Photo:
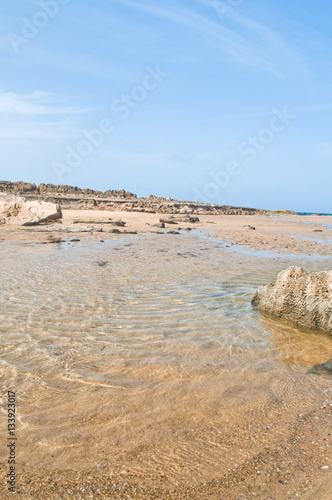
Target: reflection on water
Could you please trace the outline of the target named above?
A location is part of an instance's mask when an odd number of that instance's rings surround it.
[[[332,353],[332,341],[331,337],[323,333],[305,329],[297,326],[291,322],[277,319],[263,315],[261,317],[262,326],[272,333],[271,339],[275,348],[280,354],[280,359],[286,363],[293,365],[306,367],[321,363],[331,357]]]
[[[107,464],[121,468],[126,460],[132,470],[155,474],[162,459],[164,468],[176,481],[177,473],[196,481],[198,463],[202,464],[199,477],[204,480],[214,477],[216,465],[225,466],[232,439],[221,442],[220,427],[234,421],[246,412],[248,419],[257,406],[267,412],[279,404],[275,394],[280,394],[288,383],[288,364],[297,364],[300,378],[304,368],[331,358],[327,338],[301,331],[280,322],[265,320],[251,307],[251,299],[258,286],[275,280],[277,273],[294,262],[285,258],[257,258],[228,251],[215,241],[193,235],[149,235],[96,244],[26,245],[2,242],[0,247],[1,265],[0,327],[1,377],[4,390],[10,385],[20,391],[22,432],[26,431],[26,453],[22,448],[22,459],[37,465],[51,460],[54,467],[84,466],[81,458],[94,464],[107,456]],[[330,269],[329,260],[302,261],[305,271]],[[103,452],[93,444],[106,436],[110,440]],[[304,390],[313,395],[317,389],[310,380]],[[244,452],[240,447],[231,454],[239,462]],[[200,434],[202,429],[209,433],[209,439]]]

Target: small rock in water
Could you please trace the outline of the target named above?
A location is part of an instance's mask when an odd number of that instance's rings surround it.
[[[310,369],[309,368],[308,373],[322,375],[332,375],[332,358],[324,363],[315,365]]]
[[[47,242],[50,243],[62,243],[62,237],[49,236],[47,239]]]
[[[293,321],[305,327],[325,331],[332,336],[332,271],[324,271],[308,274],[301,268],[296,266],[292,266],[287,269],[279,273],[276,283],[259,287],[252,301],[253,306],[269,314],[289,320]]]
[[[97,265],[101,267],[105,266],[109,263],[106,261],[97,261],[96,264]]]

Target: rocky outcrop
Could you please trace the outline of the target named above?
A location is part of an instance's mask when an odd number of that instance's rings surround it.
[[[179,201],[168,198],[159,197],[150,195],[148,198],[138,198],[136,194],[123,190],[108,190],[104,192],[64,185],[42,184],[38,186],[30,183],[18,182],[0,181],[0,193],[5,192],[17,195],[22,195],[30,200],[41,200],[61,205],[63,209],[81,210],[133,211],[138,212],[168,214],[180,214],[184,216],[199,215],[214,215],[218,214],[227,215],[264,215],[269,213],[268,211],[245,207],[234,207],[230,206],[205,203]]]
[[[252,301],[253,306],[269,314],[294,321],[300,325],[317,330],[323,330],[332,335],[332,271],[313,273],[308,275],[302,268],[293,266],[279,273],[276,283],[267,285],[259,288]]]
[[[40,200],[36,201],[29,201],[22,197],[13,196],[2,193],[0,196],[0,224],[7,224],[29,226],[36,225],[42,223],[47,223],[51,221],[57,220],[62,218],[62,213],[60,205],[46,202]]]
[[[113,197],[126,198],[138,198],[135,194],[122,190],[108,190],[103,193],[103,192],[90,189],[82,189],[76,186],[75,187],[67,185],[39,184],[39,186],[33,183],[0,181],[0,192],[10,193],[18,195],[31,195],[38,196],[57,195],[59,196],[66,195],[91,196],[105,198]]]

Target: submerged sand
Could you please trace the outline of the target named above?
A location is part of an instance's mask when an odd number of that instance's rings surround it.
[[[287,254],[298,255],[297,263],[326,269],[331,261],[318,258],[331,255],[331,232],[331,217],[280,216],[271,218],[235,216],[200,216],[200,222],[170,225],[165,229],[155,228],[161,215],[127,212],[65,211],[62,224],[29,228],[1,227],[4,273],[1,308],[2,333],[1,356],[2,405],[8,385],[17,392],[18,408],[17,436],[19,454],[17,492],[19,498],[86,499],[90,498],[191,499],[280,499],[297,498],[330,500],[332,496],[331,379],[307,374],[308,367],[331,357],[331,338],[283,322],[262,317],[250,310],[250,298],[255,286],[265,280],[271,280],[288,261]],[[4,486],[7,472],[6,420],[1,420],[1,479]],[[146,236],[110,233],[109,218],[127,222],[119,231],[146,233]],[[242,246],[281,255],[274,259],[263,254],[237,253],[232,250]],[[38,245],[58,238],[64,241],[61,247]],[[178,229],[182,227],[180,235],[148,235]],[[197,229],[212,239],[194,239]],[[3,489],[3,498],[9,498],[9,492]]]

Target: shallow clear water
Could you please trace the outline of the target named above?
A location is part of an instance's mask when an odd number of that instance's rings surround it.
[[[317,243],[324,244],[332,244],[332,239],[315,238],[299,235],[294,235],[295,238],[306,240],[313,241]]]
[[[263,258],[227,251],[217,242],[191,235],[172,236],[168,235],[130,238],[100,244],[54,245],[48,247],[32,244],[1,243],[0,251],[2,265],[0,311],[2,364],[14,370],[39,371],[42,367],[60,374],[70,374],[104,383],[130,384],[138,381],[119,372],[110,378],[104,371],[105,358],[111,357],[113,363],[127,357],[138,371],[148,363],[159,363],[161,371],[164,364],[205,362],[230,364],[241,355],[248,364],[253,356],[271,357],[271,333],[262,326],[260,315],[252,309],[251,299],[258,285],[273,281],[279,271],[295,263],[293,258]],[[329,259],[308,259],[304,266],[306,270],[330,269]]]
[[[295,263],[310,271],[331,269],[332,260],[325,258],[301,260],[283,256],[269,257],[225,249],[222,243],[199,235],[183,234],[127,237],[103,243],[87,243],[43,245],[35,243],[1,242],[0,349],[0,373],[4,393],[10,386],[20,393],[21,460],[39,468],[51,461],[53,467],[95,467],[105,456],[105,466],[120,470],[125,467],[138,473],[153,474],[162,466],[173,482],[180,477],[191,481],[212,479],[231,459],[239,462],[250,454],[242,450],[241,440],[255,437],[250,446],[256,449],[265,435],[258,426],[276,414],[276,434],[282,434],[282,415],[287,415],[285,408],[297,412],[298,400],[309,402],[323,386],[318,377],[303,378],[308,367],[331,357],[331,339],[276,321],[262,318],[250,305],[257,286],[274,281],[279,271]],[[283,413],[278,413],[285,397]],[[235,434],[231,422],[237,422]],[[224,442],[219,444],[222,429]]]

